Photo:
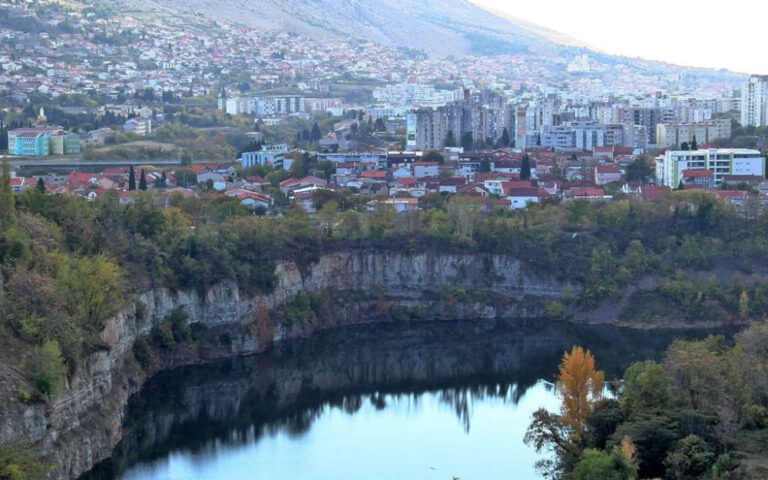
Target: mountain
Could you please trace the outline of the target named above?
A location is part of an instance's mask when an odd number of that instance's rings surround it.
[[[538,52],[555,48],[559,45],[585,46],[561,34],[509,17],[492,12],[465,0],[126,0],[130,9],[171,14],[189,14],[244,24],[268,31],[290,31],[318,39],[361,38],[383,44],[423,51],[432,56],[529,52]]]

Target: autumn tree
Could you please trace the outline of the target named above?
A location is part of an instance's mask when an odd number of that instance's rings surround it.
[[[525,443],[534,447],[537,452],[548,451],[555,455],[537,462],[537,468],[545,477],[558,478],[574,469],[580,462],[584,448],[585,427],[587,419],[596,409],[603,396],[604,384],[604,373],[595,369],[595,359],[591,352],[577,346],[564,354],[560,366],[557,391],[562,401],[560,413],[556,414],[541,409],[534,413],[533,420],[524,438]],[[598,463],[605,464],[603,457]],[[592,471],[590,466],[585,472]]]
[[[558,392],[562,398],[561,415],[564,423],[570,427],[572,439],[575,443],[579,443],[583,437],[585,421],[594,409],[596,402],[602,399],[604,387],[604,373],[596,370],[594,357],[591,352],[580,347],[575,346],[570,353],[566,352],[560,365],[558,387]]]

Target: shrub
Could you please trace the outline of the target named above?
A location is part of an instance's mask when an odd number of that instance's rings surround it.
[[[62,355],[61,349],[57,341],[53,340],[47,341],[35,351],[28,365],[28,375],[30,379],[41,394],[48,397],[55,397],[60,391],[63,385],[67,371]]]
[[[135,342],[132,348],[134,356],[142,368],[146,370],[154,364],[155,360],[155,353],[147,340],[143,337],[138,337]]]

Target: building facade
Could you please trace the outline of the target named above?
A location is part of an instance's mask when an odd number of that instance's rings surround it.
[[[80,153],[80,137],[76,134],[65,131],[61,126],[37,126],[35,127],[15,129],[8,132],[8,149],[10,155],[27,156],[69,155]]]
[[[732,129],[730,119],[717,119],[702,122],[692,123],[679,123],[661,124],[657,125],[657,146],[661,148],[678,148],[684,143],[691,144],[695,138],[698,145],[710,144],[717,140],[730,138]]]
[[[684,177],[684,172],[688,170],[707,170],[712,171],[715,185],[721,184],[726,176],[733,175],[741,175],[758,176],[765,179],[765,159],[759,151],[747,149],[713,149],[709,150],[685,151],[668,151],[662,156],[656,158],[656,171],[657,181],[665,186],[677,189]]]
[[[761,76],[753,75],[742,85],[741,114],[741,122],[742,126],[750,126],[759,127],[768,125],[768,76]]]

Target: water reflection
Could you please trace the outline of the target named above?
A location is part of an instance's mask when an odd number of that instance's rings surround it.
[[[309,340],[285,345],[264,355],[166,372],[153,379],[131,403],[124,438],[113,459],[98,468],[89,479],[163,479],[176,480],[209,479],[298,478],[310,480],[426,478],[533,478],[533,455],[521,442],[532,412],[540,406],[556,407],[552,385],[540,380],[553,380],[562,352],[576,343],[591,348],[610,379],[635,360],[654,358],[681,332],[638,332],[606,327],[573,327],[536,322],[520,323],[490,321],[443,324],[396,324],[328,332]]]

